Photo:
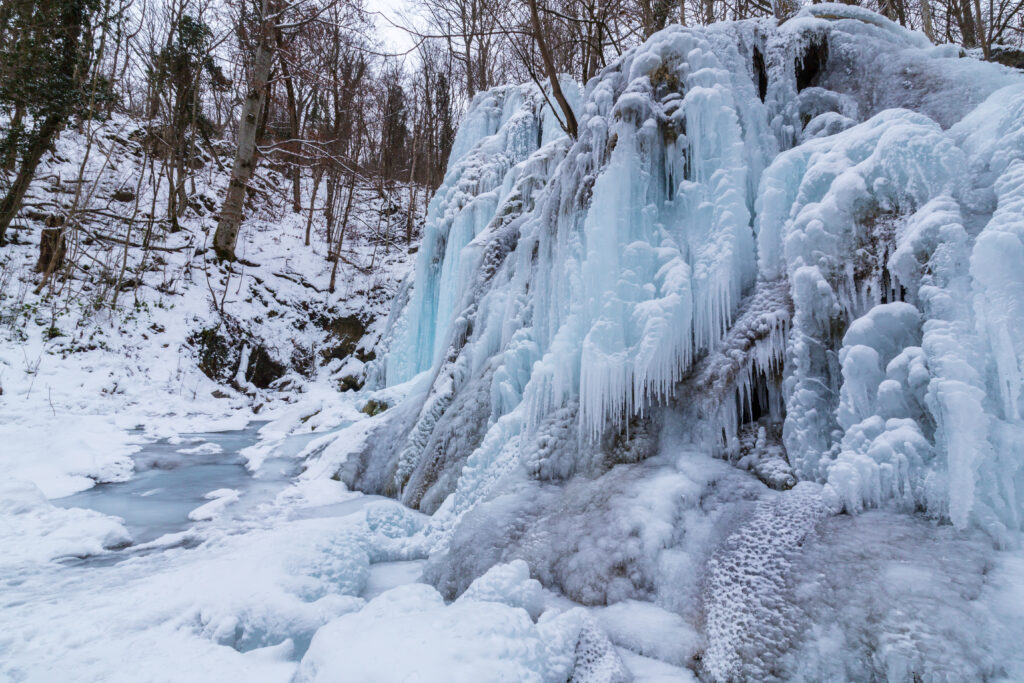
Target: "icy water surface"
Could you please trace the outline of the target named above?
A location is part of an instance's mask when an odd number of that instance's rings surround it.
[[[258,430],[266,423],[254,423],[240,431],[184,435],[174,443],[164,440],[145,445],[134,457],[136,470],[132,479],[123,483],[103,484],[67,497],[51,501],[55,506],[87,508],[122,518],[135,544],[146,543],[166,534],[183,531],[201,520],[189,519],[189,513],[212,501],[206,495],[226,488],[238,492],[238,500],[225,505],[224,513],[238,516],[263,503],[271,502],[276,494],[287,486],[299,470],[299,461],[292,456],[320,434],[291,436],[254,472],[250,472],[241,451],[258,441]]]

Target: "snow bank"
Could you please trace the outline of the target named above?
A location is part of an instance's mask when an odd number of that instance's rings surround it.
[[[318,631],[300,665],[296,680],[303,682],[347,680],[443,680],[469,683],[482,680],[534,682],[568,680],[574,663],[573,646],[580,627],[556,618],[534,624],[525,610],[496,602],[459,601],[447,607],[435,588],[422,584],[409,584],[386,592],[373,600],[361,611],[335,620]]]
[[[131,537],[119,519],[88,510],[76,508],[64,509],[53,507],[38,488],[30,482],[14,480],[0,481],[0,541],[4,549],[0,556],[0,569],[7,571],[21,571],[34,564],[62,558],[84,557],[102,554],[111,549],[130,543]]]
[[[0,454],[0,467],[9,477],[35,482],[48,498],[62,497],[91,487],[97,483],[124,481],[131,477],[134,470],[131,454],[138,450],[138,439],[127,433],[111,417],[95,415],[64,416],[58,421],[36,420],[32,422],[11,419],[0,426],[0,440],[3,444]]]

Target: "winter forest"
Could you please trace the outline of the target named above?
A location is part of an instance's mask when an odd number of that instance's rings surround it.
[[[0,0],[0,682],[567,683],[799,681],[1024,682],[1024,0],[855,0],[844,5],[775,0]]]

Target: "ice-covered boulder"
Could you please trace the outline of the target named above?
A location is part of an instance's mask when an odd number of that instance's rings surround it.
[[[336,619],[319,630],[302,660],[294,681],[304,683],[345,680],[502,681],[528,681],[537,683],[569,679],[575,664],[574,643],[581,627],[572,620],[553,618],[535,625],[525,610],[492,601],[461,600],[447,607],[435,588],[422,584],[410,584],[392,589],[375,598],[362,610]]]

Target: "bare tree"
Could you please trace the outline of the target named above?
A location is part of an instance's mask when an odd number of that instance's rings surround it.
[[[237,136],[237,150],[226,196],[223,203],[214,239],[214,246],[217,256],[223,260],[234,260],[236,242],[241,225],[246,190],[256,164],[256,139],[260,116],[266,97],[273,55],[272,48],[277,29],[276,20],[280,15],[280,11],[273,15],[271,0],[260,0],[257,22],[256,45],[251,77],[239,120]]]

